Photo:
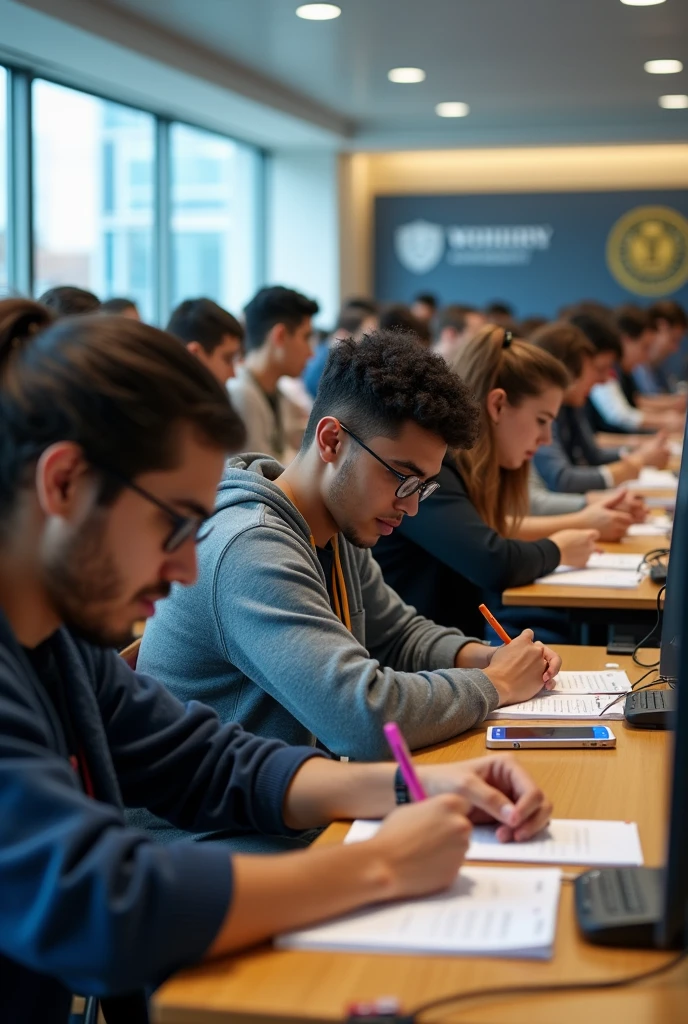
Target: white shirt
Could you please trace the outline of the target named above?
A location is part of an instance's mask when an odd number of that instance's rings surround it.
[[[631,405],[625,396],[618,380],[611,379],[603,384],[595,384],[590,393],[590,398],[598,412],[611,424],[620,426],[631,431],[635,430],[642,425],[644,417],[642,412]]]

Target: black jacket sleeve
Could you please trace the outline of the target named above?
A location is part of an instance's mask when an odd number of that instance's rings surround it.
[[[541,576],[552,572],[560,562],[559,548],[549,538],[533,542],[505,538],[486,524],[474,506],[457,471],[445,463],[438,477],[440,489],[421,505],[415,517],[405,517],[400,528],[402,534],[453,570],[484,590],[500,592],[509,587],[526,585]]]

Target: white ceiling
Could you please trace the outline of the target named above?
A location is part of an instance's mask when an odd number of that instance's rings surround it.
[[[248,91],[271,91],[277,105],[300,106],[306,118],[330,126],[350,148],[387,148],[462,145],[494,145],[675,140],[688,138],[688,111],[660,109],[656,100],[661,93],[688,93],[688,0],[671,0],[653,7],[629,7],[616,0],[338,0],[343,15],[330,22],[307,22],[294,16],[298,0],[89,0],[90,10],[127,12],[133,42],[152,25],[161,32],[230,65],[239,84],[244,77]],[[428,74],[420,85],[394,85],[387,81],[387,69],[401,65],[421,66]],[[686,67],[681,74],[656,76],[643,71],[644,61],[656,58],[680,58]],[[471,105],[469,118],[443,121],[434,114],[435,103],[459,99]]]

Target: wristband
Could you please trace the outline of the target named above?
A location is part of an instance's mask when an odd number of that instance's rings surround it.
[[[411,797],[409,791],[399,767],[397,767],[394,777],[394,787],[396,803],[398,805],[403,805],[411,802]]]

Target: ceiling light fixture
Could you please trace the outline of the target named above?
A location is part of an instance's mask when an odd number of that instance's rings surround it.
[[[659,59],[645,62],[644,66],[644,70],[651,74],[667,74],[680,73],[683,69],[683,65],[680,60],[668,59]]]
[[[682,94],[664,95],[659,97],[659,105],[664,109],[688,109],[688,95]]]
[[[656,5],[665,2],[665,0],[621,0],[622,3],[631,6],[647,6]]]
[[[296,15],[301,18],[307,20],[320,21],[333,20],[341,15],[341,8],[335,4],[329,3],[309,3],[300,5],[296,10]]]
[[[435,113],[439,116],[445,118],[458,118],[467,116],[470,112],[470,108],[468,104],[464,102],[452,101],[438,103],[435,108]]]
[[[390,70],[387,77],[391,82],[399,84],[416,84],[425,80],[426,74],[423,69],[412,67],[398,67]]]

